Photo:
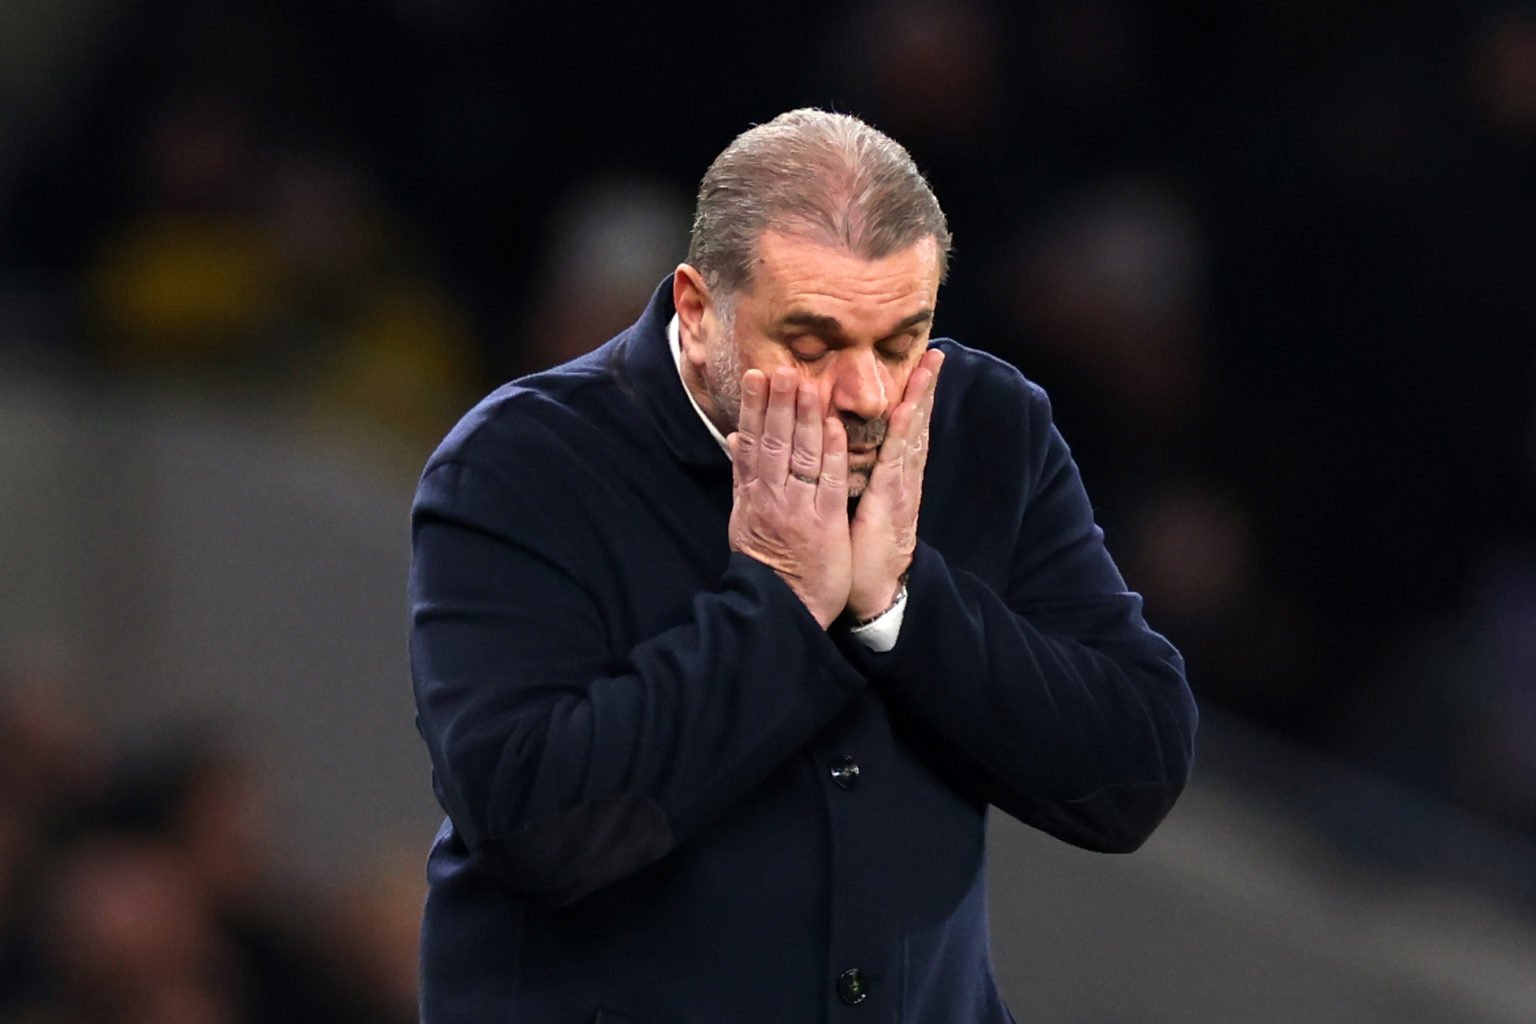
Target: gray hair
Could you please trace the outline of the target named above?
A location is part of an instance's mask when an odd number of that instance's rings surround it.
[[[770,229],[820,240],[868,260],[884,258],[930,237],[937,242],[941,280],[947,270],[951,238],[944,215],[932,191],[904,146],[857,118],[807,107],[787,112],[738,136],[710,165],[700,185],[687,260],[719,297],[731,295],[750,285],[759,238]]]

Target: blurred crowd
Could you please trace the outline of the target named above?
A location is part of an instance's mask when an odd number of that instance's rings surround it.
[[[686,248],[691,189],[712,155],[748,123],[807,102],[863,115],[911,148],[949,214],[957,245],[937,331],[1008,358],[1048,389],[1118,560],[1159,626],[1184,649],[1200,700],[1516,831],[1536,834],[1536,41],[1531,4],[1300,0],[1203,5],[1125,0],[785,2],[763,9],[525,7],[495,0],[201,0],[60,0],[5,13],[7,91],[0,101],[0,342],[10,360],[40,359],[111,379],[177,380],[230,398],[285,402],[321,429],[347,431],[417,467],[462,409],[495,383],[586,350],[629,322]],[[116,793],[63,831],[27,826],[3,850],[55,843],[47,885],[25,882],[40,957],[62,976],[92,970],[56,932],[68,906],[95,909],[105,937],[162,886],[201,886],[211,902],[142,957],[157,970],[229,974],[244,932],[219,931],[221,889],[170,836],[217,798],[184,791],[177,800]],[[100,759],[66,757],[69,772],[40,782],[4,748],[23,818],[92,794]],[[223,779],[209,750],[181,749],[183,775]],[[224,995],[164,984],[166,997],[214,1003]],[[288,954],[250,952],[243,979]],[[138,881],[101,890],[103,872]]]
[[[268,816],[261,782],[228,736],[183,724],[151,734],[112,739],[51,679],[0,680],[0,1020],[31,1024],[383,1024],[415,1020],[415,951],[422,883],[414,858],[404,876],[397,871],[365,872],[363,858],[323,893],[303,891],[277,863],[277,824]]]

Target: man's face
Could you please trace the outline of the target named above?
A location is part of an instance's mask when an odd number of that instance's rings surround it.
[[[701,405],[723,430],[734,429],[739,415],[741,374],[754,367],[771,376],[779,366],[788,366],[820,392],[823,416],[837,415],[848,430],[851,496],[858,496],[867,484],[891,414],[901,400],[907,380],[927,346],[939,284],[938,246],[931,237],[891,256],[871,261],[800,236],[770,231],[761,236],[751,287],[727,299],[728,315],[722,319],[719,304],[700,294],[691,301],[675,288],[689,375],[703,386]]]

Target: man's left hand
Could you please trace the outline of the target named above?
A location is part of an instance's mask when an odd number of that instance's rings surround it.
[[[923,477],[927,455],[932,404],[943,355],[938,349],[928,349],[908,379],[902,400],[890,417],[887,435],[881,446],[869,482],[860,499],[851,526],[852,562],[852,585],[846,611],[856,619],[868,619],[892,607],[900,590],[902,576],[911,564],[917,538],[917,524]]]

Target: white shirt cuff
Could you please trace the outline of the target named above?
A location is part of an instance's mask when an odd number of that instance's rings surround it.
[[[892,606],[871,621],[850,630],[850,635],[872,650],[881,653],[889,651],[896,645],[901,627],[908,595],[906,587],[903,583]]]

